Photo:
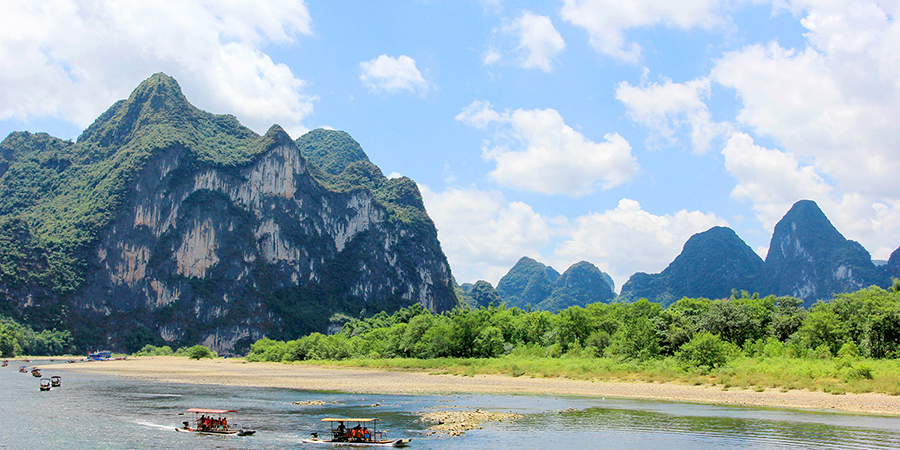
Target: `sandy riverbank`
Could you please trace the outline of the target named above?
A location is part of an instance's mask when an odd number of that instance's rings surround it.
[[[414,371],[393,371],[373,369],[336,368],[270,363],[248,363],[235,359],[193,360],[177,357],[155,357],[123,360],[59,365],[53,369],[94,373],[152,381],[337,391],[354,393],[413,394],[488,393],[507,394],[566,395],[649,399],[732,405],[830,410],[875,414],[900,415],[900,397],[881,394],[851,394],[835,395],[821,392],[768,390],[760,392],[733,388],[726,390],[713,386],[692,386],[668,383],[618,382],[587,381],[552,378],[511,377],[499,375],[479,375],[472,377],[449,375],[436,375]]]

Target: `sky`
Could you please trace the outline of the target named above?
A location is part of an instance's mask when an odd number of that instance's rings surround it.
[[[587,260],[612,276],[618,291],[634,272],[660,273],[679,253],[690,236],[716,226],[729,226],[764,259],[775,224],[798,199],[813,199],[846,238],[858,241],[877,259],[886,259],[900,244],[900,125],[900,27],[896,21],[900,1],[836,0],[577,0],[537,1],[475,0],[334,0],[252,1],[4,0],[0,12],[0,136],[22,129],[74,140],[100,114],[156,71],[175,77],[193,105],[216,114],[231,114],[259,134],[278,123],[295,138],[316,127],[348,131],[388,177],[407,176],[417,182],[458,283],[486,280],[494,285],[524,255],[562,271],[578,261]]]

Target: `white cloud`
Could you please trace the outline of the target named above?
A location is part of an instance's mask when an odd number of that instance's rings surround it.
[[[639,166],[631,153],[631,146],[624,138],[614,133],[605,134],[603,143],[595,143],[565,124],[558,112],[552,109],[518,110],[500,113],[494,110],[489,102],[475,101],[456,116],[457,120],[480,129],[485,129],[494,124],[496,128],[493,138],[486,142],[482,150],[484,159],[496,161],[496,168],[488,176],[501,185],[529,191],[551,194],[581,195],[591,192],[598,186],[609,189],[627,181],[637,172]]]
[[[810,31],[806,35],[811,46],[801,51],[786,49],[773,42],[766,46],[754,45],[727,54],[717,62],[712,74],[714,81],[735,89],[743,104],[736,120],[760,134],[773,137],[787,150],[803,158],[808,158],[820,173],[833,179],[839,188],[871,196],[897,197],[895,175],[900,169],[900,161],[895,157],[900,141],[893,118],[900,115],[900,58],[896,51],[896,42],[900,41],[900,25],[873,3],[852,2],[813,7],[802,22]]]
[[[728,124],[713,123],[705,101],[710,91],[710,83],[708,78],[700,78],[684,83],[674,83],[670,80],[665,80],[663,84],[651,83],[632,87],[626,80],[618,84],[615,97],[626,106],[628,116],[633,120],[649,128],[655,133],[648,145],[673,146],[679,141],[675,135],[680,128],[689,126],[693,151],[698,154],[705,153],[709,148],[711,141],[728,130]],[[660,144],[654,144],[653,140],[660,140]]]
[[[734,133],[721,153],[725,156],[725,167],[738,181],[737,186],[732,190],[731,197],[741,200],[749,200],[757,212],[757,217],[768,231],[774,229],[774,225],[788,210],[792,204],[801,199],[823,200],[828,198],[831,188],[816,172],[814,167],[809,165],[801,166],[795,155],[777,150],[768,149],[755,145],[751,137],[743,133]]]
[[[900,199],[877,199],[854,193],[839,193],[822,178],[811,165],[802,165],[794,154],[777,150],[767,149],[754,144],[751,137],[742,133],[734,133],[722,151],[727,169],[739,182],[732,192],[732,197],[750,202],[764,228],[771,232],[776,224],[796,201],[803,199],[814,200],[834,225],[846,238],[859,241],[876,258],[885,259],[900,245],[900,241],[897,237],[900,230]],[[757,249],[764,258],[766,249]]]
[[[814,2],[793,1],[785,3],[808,30],[806,47],[800,50],[784,48],[776,42],[752,45],[726,54],[717,61],[710,75],[713,81],[734,89],[741,102],[736,124],[745,127],[759,138],[771,138],[780,151],[756,147],[748,135],[734,135],[724,152],[729,171],[739,180],[733,196],[750,200],[759,217],[769,230],[793,202],[802,198],[813,198],[845,237],[861,242],[875,257],[886,258],[900,243],[900,193],[897,189],[896,174],[900,172],[900,161],[896,156],[900,143],[895,120],[900,114],[900,55],[896,50],[896,42],[900,42],[900,24],[895,19],[900,12],[900,4],[895,2],[849,1]]]
[[[448,259],[455,277],[461,283],[484,279],[495,285],[522,256],[527,256],[552,266],[561,272],[580,260],[589,261],[612,276],[619,288],[635,272],[659,273],[680,253],[684,244],[690,236],[726,222],[713,214],[682,210],[675,213],[658,216],[643,210],[637,201],[622,198],[615,209],[578,217],[570,221],[564,217],[544,218],[525,203],[507,200],[498,191],[483,191],[473,188],[465,189],[449,188],[443,192],[435,192],[420,184],[420,190],[429,215],[436,225],[442,248]],[[542,254],[541,249],[554,248],[551,254]]]
[[[461,283],[481,279],[489,281],[495,286],[501,277],[523,256],[540,257],[536,250],[548,243],[552,234],[550,225],[528,205],[520,202],[507,202],[501,193],[494,191],[488,192],[475,189],[460,189],[450,188],[440,193],[433,192],[427,186],[419,185],[429,215],[436,225],[442,248],[450,263],[454,274]]]
[[[554,257],[566,264],[587,260],[612,276],[618,290],[634,272],[659,273],[681,252],[685,242],[694,234],[705,231],[714,226],[727,226],[727,222],[712,213],[682,210],[675,213],[658,216],[643,210],[638,202],[630,199],[621,199],[615,209],[574,218],[570,229],[562,232],[568,237],[554,251]]]
[[[503,27],[504,32],[516,36],[519,42],[516,51],[522,54],[518,57],[517,66],[528,69],[538,68],[545,72],[551,72],[553,68],[552,59],[565,49],[565,42],[548,17],[535,14],[529,11],[524,11],[521,16]]]
[[[0,18],[0,119],[16,118],[22,120],[45,116],[56,117],[84,127],[116,100],[123,98],[142,80],[156,72],[163,71],[176,78],[196,106],[213,111],[234,113],[244,123],[260,133],[276,122],[295,135],[307,131],[300,122],[311,113],[314,99],[300,93],[306,82],[295,77],[287,66],[275,63],[261,50],[267,43],[289,43],[299,34],[311,34],[311,19],[303,2],[257,2],[250,4],[235,1],[202,3],[165,0],[150,2],[122,2],[110,0],[57,0],[50,2],[9,1],[4,3],[4,11]]]
[[[383,54],[371,60],[360,63],[361,72],[360,79],[370,90],[391,93],[404,91],[424,93],[429,90],[429,85],[417,68],[415,60],[405,55],[394,58]]]
[[[610,0],[565,0],[560,13],[563,19],[586,30],[589,34],[591,44],[597,51],[623,61],[636,62],[640,59],[641,51],[640,45],[634,42],[626,42],[624,32],[631,29],[661,24],[668,27],[686,30],[697,27],[709,29],[727,23],[727,19],[721,16],[720,10],[724,1],[714,0],[684,0],[680,1],[662,0],[634,0],[630,1]]]

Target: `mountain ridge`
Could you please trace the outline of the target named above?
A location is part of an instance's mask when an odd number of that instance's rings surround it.
[[[209,114],[190,105],[173,78],[156,73],[97,118],[73,144],[44,134],[14,133],[0,143],[0,191],[13,194],[0,203],[0,244],[5,259],[0,260],[0,312],[44,328],[72,329],[81,347],[106,346],[132,351],[141,344],[204,344],[223,353],[237,352],[262,336],[293,338],[312,331],[325,332],[332,314],[359,316],[419,303],[436,312],[452,309],[457,301],[450,285],[450,270],[415,183],[408,179],[387,180],[358,147],[334,154],[335,160],[357,155],[337,176],[308,163],[295,142],[276,124],[261,136],[241,125],[233,116]],[[300,139],[327,149],[329,141],[353,140],[345,133],[323,129]],[[16,267],[30,264],[38,270],[25,274]]]

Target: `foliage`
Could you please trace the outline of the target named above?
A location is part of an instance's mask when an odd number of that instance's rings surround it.
[[[49,356],[68,354],[72,352],[73,337],[69,331],[45,330],[38,332],[11,319],[0,316],[0,357],[12,357],[20,355]]]
[[[132,354],[135,356],[171,356],[175,354],[174,350],[169,346],[165,346],[158,347],[151,344],[147,344],[138,351]]]
[[[719,336],[708,332],[701,332],[694,335],[691,340],[682,346],[678,352],[676,352],[676,357],[689,365],[700,369],[706,371],[725,365],[731,358],[739,353],[740,349],[735,345],[720,339]]]
[[[214,358],[216,357],[215,353],[208,348],[202,345],[196,345],[185,349],[184,354],[189,358],[198,360],[204,358]]]

